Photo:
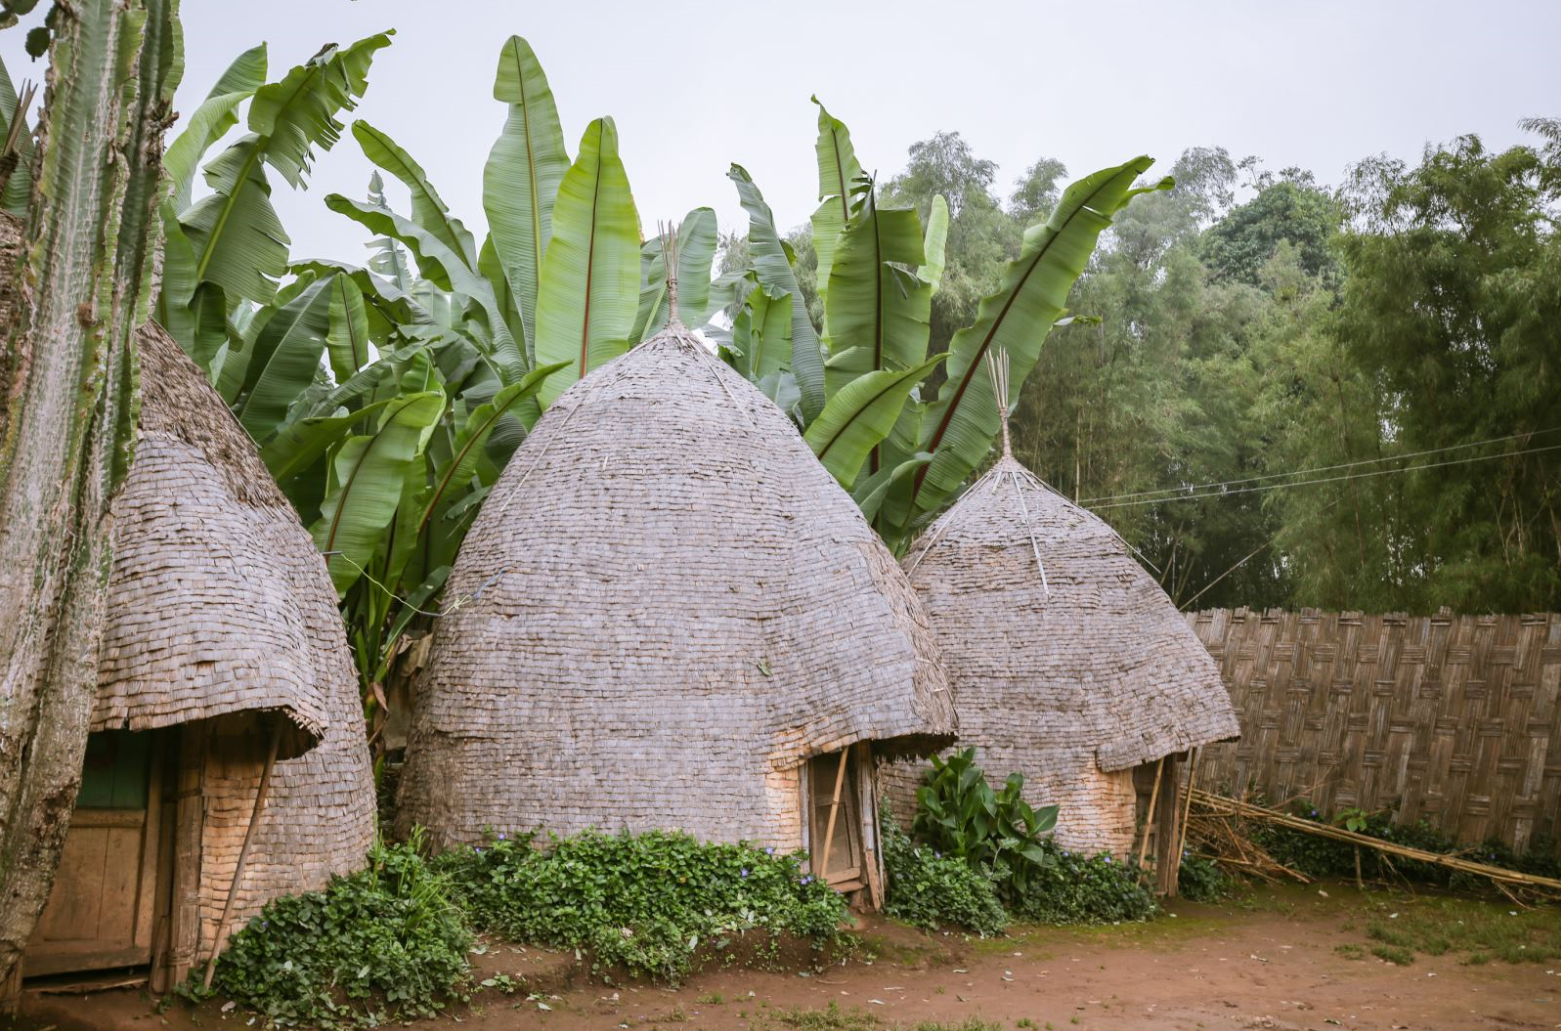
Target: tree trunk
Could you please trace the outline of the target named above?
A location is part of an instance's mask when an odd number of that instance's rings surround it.
[[[0,225],[0,236],[21,237],[22,257],[0,270],[0,317],[6,346],[0,368],[0,660],[0,984],[19,958],[50,890],[75,799],[98,677],[98,653],[110,560],[110,504],[132,454],[136,409],[135,330],[146,317],[156,273],[157,208],[163,194],[162,137],[182,64],[176,0],[77,0],[56,10],[44,109],[40,115],[38,171],[28,224]]]

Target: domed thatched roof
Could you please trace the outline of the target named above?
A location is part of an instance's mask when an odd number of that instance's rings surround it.
[[[324,564],[289,504],[258,459],[253,444],[196,367],[161,329],[150,323],[140,331],[141,421],[133,469],[115,505],[114,563],[93,728],[144,730],[245,711],[270,710],[283,714],[308,736],[288,751],[296,755],[325,734],[330,718],[332,688],[353,683],[333,591],[319,579]]]
[[[1240,729],[1216,664],[1161,588],[1134,559],[1124,541],[1101,519],[1059,495],[1007,454],[914,544],[903,563],[929,614],[956,697],[963,741],[974,746],[995,783],[1017,768],[1034,781],[1046,769],[1091,763],[1109,773],[1200,745],[1237,736]]]
[[[491,829],[680,828],[704,839],[800,845],[798,768],[810,757],[865,740],[899,752],[926,752],[950,742],[955,720],[934,644],[914,594],[889,553],[778,408],[677,326],[590,374],[557,399],[510,462],[469,532],[450,579],[428,667],[420,684],[401,788],[400,824],[425,824],[443,841],[472,841]]]

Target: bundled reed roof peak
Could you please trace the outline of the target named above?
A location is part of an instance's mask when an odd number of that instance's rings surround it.
[[[1014,457],[1009,443],[1006,354],[988,360],[1002,421],[1002,457],[912,546],[904,564],[932,619],[960,711],[962,737],[981,748],[991,765],[1023,769],[1045,761],[1049,750],[1083,751],[1104,772],[1118,771],[1196,746],[1237,736],[1239,726],[1216,665],[1164,591],[1134,559],[1130,548],[1108,524],[1049,487]]]
[[[792,423],[770,400],[714,356],[674,318],[662,333],[572,385],[546,412],[498,480],[463,545],[445,593],[458,604],[440,622],[418,695],[400,796],[401,825],[423,824],[444,841],[478,840],[487,829],[679,828],[712,841],[746,839],[794,848],[799,843],[798,770],[808,758],[867,740],[890,752],[925,754],[952,741],[954,712],[930,631],[910,585],[853,503],[817,461]]]

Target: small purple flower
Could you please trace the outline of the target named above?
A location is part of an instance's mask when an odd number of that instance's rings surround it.
[[[745,879],[749,876],[749,871],[746,867],[741,870],[740,876]]]
[[[474,847],[474,853],[480,855],[483,850],[481,847]]]
[[[501,841],[506,840],[506,834],[501,832],[497,835],[497,839]]]
[[[935,858],[942,859],[941,851],[935,850],[934,851]]]
[[[1314,809],[1311,812],[1311,817],[1315,819],[1318,815],[1318,811]]]
[[[803,886],[809,884],[813,881],[813,877],[811,875],[807,875],[802,877],[800,882]]]
[[[263,930],[269,927],[269,921],[262,921],[261,926]]]
[[[1108,863],[1112,862],[1112,857],[1109,855],[1104,856],[1106,862]]]
[[[1067,857],[1071,854],[1066,850],[1065,849],[1062,853],[1063,857]]]
[[[773,856],[775,852],[775,848],[772,846],[766,848],[765,853],[769,856]]]

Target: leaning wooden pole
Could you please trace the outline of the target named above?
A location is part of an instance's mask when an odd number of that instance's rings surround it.
[[[1145,816],[1137,861],[1139,873],[1142,874],[1146,860],[1150,829],[1153,823],[1158,799],[1165,760],[1163,756],[1157,763],[1155,777],[1148,808]]]
[[[827,883],[829,860],[834,832],[836,827],[842,791],[849,754],[849,745],[842,750],[835,781],[829,817],[824,839],[819,878]]]
[[[274,725],[251,816],[237,861],[220,920],[215,933],[212,949],[203,980],[204,987],[210,988],[214,976],[215,968],[225,937],[249,854],[265,808],[269,784],[279,749],[285,716],[278,712],[274,717]]]

